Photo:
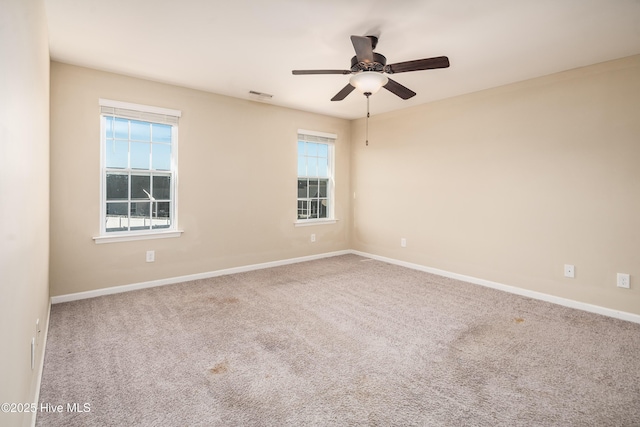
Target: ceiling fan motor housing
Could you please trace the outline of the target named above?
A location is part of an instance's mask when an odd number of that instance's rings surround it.
[[[351,62],[351,72],[366,71],[376,71],[380,72],[384,71],[386,63],[386,57],[379,53],[373,52],[373,62],[359,62],[356,56],[352,57]]]

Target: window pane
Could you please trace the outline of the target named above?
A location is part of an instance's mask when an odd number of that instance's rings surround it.
[[[320,180],[319,183],[319,197],[327,198],[327,187],[328,183],[327,180]]]
[[[157,219],[167,218],[167,220],[170,216],[170,202],[154,202],[154,204],[153,218],[159,218]]]
[[[308,207],[309,205],[307,201],[298,201],[298,219],[307,219],[309,216],[308,211]]]
[[[304,156],[306,153],[306,143],[301,141],[298,141],[298,156]]]
[[[128,142],[119,140],[107,139],[106,142],[106,167],[111,168],[127,168],[128,158]]]
[[[151,202],[132,202],[131,205],[130,220],[131,230],[137,230],[146,229],[150,228],[151,222],[150,213],[151,209]]]
[[[122,139],[129,139],[129,120],[120,118],[116,118],[114,119],[115,123],[115,138]]]
[[[302,156],[299,156],[298,159],[298,176],[307,176],[306,167],[306,157]]]
[[[318,156],[321,157],[328,158],[328,145],[326,144],[318,144]]]
[[[128,183],[128,175],[118,174],[109,174],[109,172],[106,176],[106,194],[107,200],[127,200],[129,188]]]
[[[149,200],[151,187],[150,188],[151,177],[147,175],[131,175],[131,199],[138,199]]]
[[[144,169],[148,170],[150,167],[150,149],[151,145],[150,143],[132,142],[131,145],[131,169]]]
[[[318,218],[327,218],[327,200],[325,199],[323,199],[319,201]]]
[[[172,126],[168,125],[154,123],[152,126],[152,138],[153,142],[160,142],[171,143],[171,134]]]
[[[168,144],[155,144],[154,142],[152,149],[152,168],[156,170],[171,170],[171,146]]]
[[[134,140],[143,141],[151,141],[151,124],[147,122],[144,122],[132,120],[130,121],[131,131],[131,135],[130,139]]]
[[[113,117],[105,116],[105,134],[107,138],[113,138],[113,122],[114,118]]]
[[[307,151],[306,155],[309,156],[317,156],[318,154],[318,144],[314,143],[307,143]]]
[[[170,199],[170,176],[153,176],[153,197],[158,200],[166,200]]]
[[[318,180],[309,180],[309,189],[308,193],[310,198],[317,198],[319,195],[319,184]]]
[[[317,158],[313,157],[311,157],[307,159],[307,176],[313,177],[317,177],[318,175],[318,171]]]
[[[152,223],[152,228],[156,229],[161,228],[169,228],[171,224],[170,215],[170,202],[153,202]]]
[[[124,203],[106,203],[106,230],[111,232],[116,231],[127,231],[129,223],[127,209],[128,205],[125,201]]]
[[[298,198],[307,198],[308,196],[307,190],[308,188],[308,181],[305,179],[299,179],[298,182]]]
[[[318,218],[318,200],[311,200],[310,205],[311,203],[309,219],[310,218]]]
[[[321,177],[328,177],[328,160],[325,158],[318,158],[318,176]]]

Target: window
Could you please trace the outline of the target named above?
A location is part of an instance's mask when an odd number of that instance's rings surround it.
[[[298,175],[297,184],[298,188],[297,205],[297,222],[308,222],[333,219],[334,194],[333,169],[334,143],[337,135],[308,131],[298,131]]]
[[[102,184],[101,199],[101,236],[149,234],[176,230],[176,218],[177,136],[179,111],[158,108],[100,99],[101,113]]]

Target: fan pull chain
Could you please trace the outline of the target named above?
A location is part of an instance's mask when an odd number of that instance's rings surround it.
[[[369,124],[370,110],[369,105],[369,101],[370,93],[365,93],[367,101],[367,107],[366,126],[366,146],[370,145],[369,144],[368,136]]]

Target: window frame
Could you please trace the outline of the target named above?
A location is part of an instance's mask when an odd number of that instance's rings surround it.
[[[178,229],[178,124],[181,111],[164,108],[111,100],[100,98],[99,102],[100,110],[99,116],[100,120],[100,215],[99,236],[93,238],[96,243],[108,243],[112,242],[162,238],[179,237],[183,231]],[[149,176],[152,182],[154,176],[170,176],[169,210],[170,226],[165,228],[152,228],[151,223],[149,229],[131,230],[131,223],[129,223],[129,230],[121,231],[107,231],[106,227],[107,213],[107,177],[108,173],[119,174],[124,174],[129,176],[128,182],[129,188],[127,196],[127,212],[130,221],[131,215],[131,204],[138,202],[133,200],[131,192],[131,176]],[[129,152],[128,156],[129,162],[126,168],[107,168],[106,163],[106,117],[122,118],[128,120],[167,125],[171,125],[171,139],[170,170],[155,170],[150,162],[148,169],[131,168]],[[152,209],[153,201],[149,200]]]
[[[330,133],[299,129],[297,133],[296,146],[296,169],[299,169],[299,162],[300,154],[298,151],[298,146],[299,142],[322,144],[326,145],[328,149],[327,165],[328,173],[328,177],[314,177],[307,175],[299,175],[296,171],[296,212],[294,225],[301,226],[336,223],[335,210],[335,145],[338,135]],[[298,205],[301,199],[298,195],[298,183],[300,179],[310,179],[327,180],[327,214],[326,218],[308,218],[304,219],[298,217]],[[308,197],[303,199],[309,199]]]

